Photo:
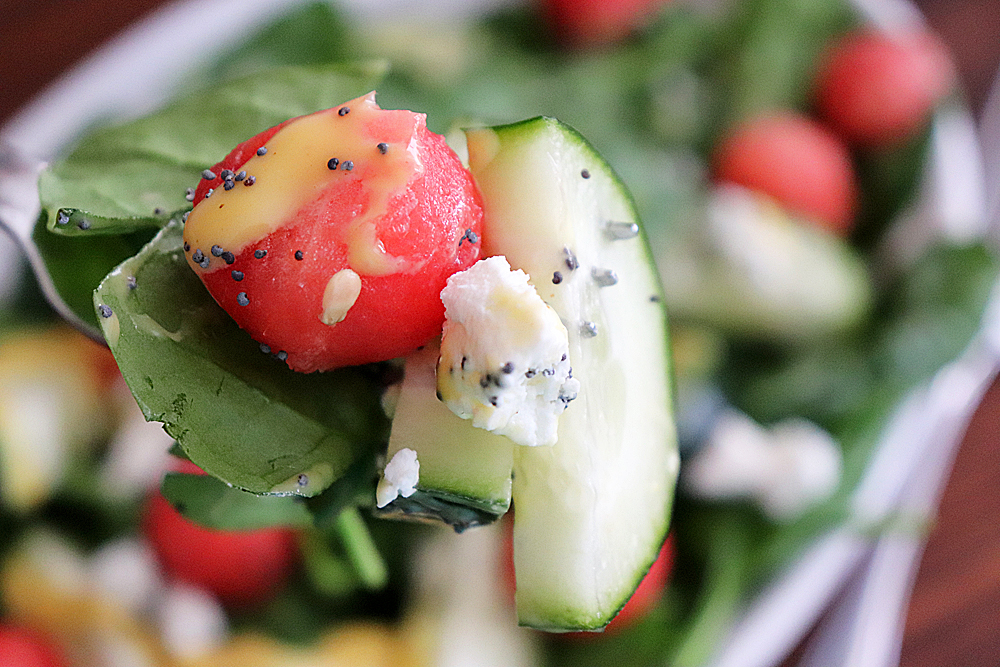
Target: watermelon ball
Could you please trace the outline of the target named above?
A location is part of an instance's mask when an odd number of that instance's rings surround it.
[[[916,135],[929,121],[935,107],[953,87],[956,74],[946,47],[934,34],[924,31],[892,35],[870,29],[862,29],[849,32],[831,44],[821,60],[815,84],[816,106],[820,115],[839,135],[852,144],[868,147],[892,147]]]
[[[221,530],[202,526],[182,515],[157,489],[148,495],[142,509],[141,524],[142,534],[152,549],[163,572],[173,580],[182,581],[211,593],[230,608],[249,609],[266,603],[278,594],[291,575],[299,559],[298,532],[288,527],[275,527],[250,530]],[[191,474],[205,474],[198,466],[188,461],[178,464],[179,471]]]
[[[222,308],[259,343],[295,371],[310,372],[386,360],[405,355],[441,333],[445,313],[439,295],[448,277],[479,259],[482,209],[474,181],[442,137],[427,130],[425,114],[378,108],[374,92],[334,108],[287,121],[238,145],[224,160],[204,172],[183,235],[187,261]]]
[[[853,228],[858,196],[858,187],[851,154],[845,143],[825,126],[811,118],[793,110],[777,110],[746,119],[734,126],[720,138],[712,153],[712,174],[715,181],[733,183],[769,196],[790,211],[821,227],[841,236],[847,236]]]
[[[59,649],[48,639],[36,631],[4,620],[0,620],[0,665],[7,667],[62,667],[67,664]]]
[[[663,5],[667,4],[668,0],[537,0],[543,15],[553,33],[562,44],[577,47],[603,47],[625,39],[650,24]]]

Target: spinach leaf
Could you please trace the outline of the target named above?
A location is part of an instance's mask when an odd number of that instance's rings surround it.
[[[296,7],[259,31],[245,42],[223,54],[206,75],[220,81],[275,67],[293,65],[317,65],[354,60],[359,56],[358,35],[337,6],[320,1]]]
[[[217,305],[187,263],[182,250],[182,224],[172,220],[134,257],[125,261],[103,280],[93,296],[102,330],[120,368],[147,420],[162,422],[193,462],[228,484],[253,493],[314,496],[340,477],[352,463],[383,446],[388,424],[379,406],[380,383],[370,367],[356,367],[306,375],[292,372],[282,362],[262,353],[258,345]]]
[[[99,326],[93,306],[93,289],[115,266],[135,254],[154,234],[155,230],[141,230],[128,234],[106,235],[87,237],[69,237],[51,233],[46,229],[44,215],[36,224],[32,234],[37,249],[46,266],[54,288],[70,311],[92,328],[87,334],[99,338]]]
[[[312,524],[311,515],[303,502],[296,497],[257,496],[231,487],[208,475],[177,473],[168,473],[163,480],[161,490],[165,498],[185,516],[204,526],[224,530],[251,530],[276,526],[308,527]]]

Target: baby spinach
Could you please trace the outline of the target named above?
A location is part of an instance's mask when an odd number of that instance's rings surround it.
[[[162,422],[190,459],[211,474],[237,488],[260,494],[316,495],[337,479],[355,460],[370,456],[383,443],[387,426],[379,404],[379,377],[366,367],[353,367],[325,373],[298,374],[267,354],[216,304],[187,263],[182,250],[182,225],[173,220],[136,256],[125,261],[103,280],[93,296],[106,341],[147,420]]]

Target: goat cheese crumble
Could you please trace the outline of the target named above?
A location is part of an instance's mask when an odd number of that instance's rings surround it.
[[[408,498],[415,493],[417,484],[419,480],[419,463],[415,450],[404,448],[397,451],[388,462],[378,483],[376,491],[376,507],[383,508],[398,497]]]
[[[558,417],[578,394],[580,383],[572,377],[566,328],[555,311],[542,300],[523,271],[512,270],[505,257],[495,256],[478,262],[468,269],[451,276],[441,294],[446,313],[437,372],[437,387],[440,399],[459,417],[472,420],[474,426],[508,437],[516,443],[524,446],[551,445],[557,441]]]

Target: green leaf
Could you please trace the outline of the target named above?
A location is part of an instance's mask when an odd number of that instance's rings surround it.
[[[83,321],[92,325],[95,332],[99,329],[93,305],[93,290],[102,279],[121,262],[135,254],[153,236],[153,230],[143,230],[129,234],[96,236],[91,238],[69,237],[50,233],[46,226],[46,219],[43,213],[33,231],[32,238],[47,268],[56,290],[68,308]]]
[[[724,636],[736,617],[749,585],[746,569],[748,564],[752,539],[747,525],[737,522],[738,516],[726,513],[714,517],[711,523],[704,526],[707,549],[704,578],[692,614],[688,620],[690,624],[685,639],[672,649],[674,653],[668,664],[679,667],[692,667],[705,664],[718,645],[719,638]]]
[[[225,79],[279,66],[296,65],[318,65],[349,60],[357,57],[356,37],[337,8],[328,2],[313,2],[296,8],[267,26],[249,39],[221,57],[211,73],[221,79]]]
[[[823,0],[759,0],[737,4],[730,29],[721,34],[724,46],[716,63],[714,77],[722,93],[720,98],[725,104],[718,110],[723,116],[722,129],[747,118],[778,109],[804,108],[808,106],[817,64],[823,49],[832,37],[856,22],[856,16],[848,4]]]
[[[103,280],[93,296],[102,331],[146,419],[162,422],[193,462],[228,484],[253,493],[315,495],[331,484],[355,461],[384,446],[388,424],[379,406],[380,387],[371,370],[362,366],[306,375],[292,372],[284,364],[262,353],[258,345],[215,303],[186,262],[182,248],[182,225],[172,221],[136,256],[124,262]]]
[[[250,530],[278,526],[307,527],[312,524],[311,514],[299,497],[259,496],[236,489],[211,476],[198,474],[168,473],[163,480],[161,490],[166,499],[185,516],[204,526],[224,530]]]
[[[359,506],[372,506],[377,483],[380,476],[377,460],[374,452],[372,456],[358,458],[343,474],[320,495],[307,499],[306,503],[316,526],[322,530],[336,524],[343,510]]]
[[[313,531],[307,534],[303,543],[306,569],[314,585],[325,594],[334,597],[344,596],[360,589],[377,591],[385,587],[389,580],[388,569],[358,508],[352,507],[341,512],[332,528],[323,532]]]
[[[940,243],[932,246],[899,278],[885,296],[885,321],[874,344],[875,366],[881,373],[885,384],[894,383],[908,388],[926,380],[945,364],[957,358],[981,326],[983,313],[1000,271],[1000,259],[992,248],[982,243],[963,245]]]
[[[373,90],[387,67],[378,62],[324,66],[275,68],[195,93],[154,114],[123,125],[101,129],[84,138],[68,157],[52,165],[40,175],[39,193],[48,229],[71,236],[127,232],[146,227],[160,227],[175,214],[190,208],[185,189],[197,186],[200,172],[218,162],[239,143],[287,119],[323,109]]]

